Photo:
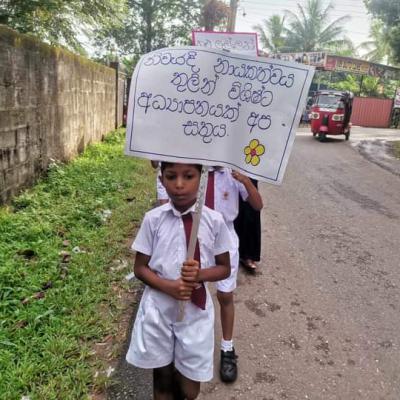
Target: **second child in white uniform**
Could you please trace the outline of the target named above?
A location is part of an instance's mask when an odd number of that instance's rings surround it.
[[[237,276],[239,264],[239,240],[234,228],[234,223],[239,211],[239,195],[246,201],[256,210],[261,210],[263,207],[262,199],[257,189],[248,177],[227,168],[214,167],[213,204],[211,207],[222,214],[230,232],[232,240],[233,246],[230,250],[231,268],[231,274],[227,279],[217,282],[217,296],[220,306],[220,314],[222,330],[221,351],[220,374],[221,379],[226,382],[232,382],[236,380],[237,376],[237,366],[235,350],[233,344],[234,310],[233,294],[236,287]],[[213,184],[211,178],[209,173],[209,184]],[[206,205],[209,200],[210,196],[206,196]],[[208,187],[207,192],[211,189]]]

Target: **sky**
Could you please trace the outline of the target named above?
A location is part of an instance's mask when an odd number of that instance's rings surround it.
[[[239,4],[236,22],[236,32],[254,32],[253,26],[260,23],[274,14],[284,15],[284,10],[289,10],[297,14],[297,4],[306,5],[307,0],[239,0]],[[348,15],[352,18],[343,25],[346,32],[346,36],[350,38],[356,47],[363,42],[368,40],[370,25],[370,19],[365,6],[362,0],[331,0],[331,3],[334,7],[330,14],[332,20]],[[324,4],[326,5],[330,2],[326,0]]]

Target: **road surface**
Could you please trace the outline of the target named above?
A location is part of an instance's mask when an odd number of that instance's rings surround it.
[[[252,399],[257,400],[301,399],[336,400],[368,399],[373,400],[400,400],[400,291],[400,178],[364,158],[352,148],[351,144],[340,139],[334,139],[322,144],[308,135],[298,135],[282,187],[260,184],[265,206],[262,214],[263,238],[262,262],[259,275],[252,277],[241,271],[236,298],[237,319],[236,326],[236,346],[239,356],[240,377],[234,385],[225,385],[216,377],[213,382],[203,385],[201,399],[218,400]]]
[[[297,136],[282,187],[260,184],[260,189],[266,206],[262,213],[263,237],[262,260],[258,274],[253,276],[240,271],[235,299],[237,313],[235,344],[239,357],[239,380],[231,385],[222,384],[218,378],[220,328],[217,322],[215,378],[211,383],[204,384],[199,399],[216,400],[297,400],[302,399],[325,400],[400,400],[400,291],[400,177],[395,173],[400,161],[393,162],[394,169],[383,168],[356,151],[356,146],[367,137],[355,128],[350,142],[339,139],[330,139],[325,144],[313,139],[307,129],[303,129]],[[116,375],[117,380],[108,395],[109,400],[136,399],[151,399],[151,374],[134,369],[122,361]],[[375,132],[383,141],[385,133]]]

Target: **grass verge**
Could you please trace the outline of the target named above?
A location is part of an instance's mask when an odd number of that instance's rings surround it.
[[[398,159],[400,159],[400,141],[392,141],[391,144],[394,156]]]
[[[118,310],[118,293],[114,285],[122,285],[123,277],[131,267],[131,262],[118,268],[109,268],[126,248],[126,240],[154,200],[154,174],[148,162],[123,155],[124,130],[120,130],[108,136],[103,143],[89,146],[85,153],[67,165],[53,164],[47,176],[31,189],[16,198],[10,206],[0,208],[0,398],[7,400],[19,400],[25,395],[31,400],[86,399],[93,388],[94,382],[92,359],[94,343],[112,332]]]

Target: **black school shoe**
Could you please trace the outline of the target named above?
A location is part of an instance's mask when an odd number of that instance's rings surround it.
[[[238,356],[236,356],[234,348],[232,351],[225,351],[221,350],[220,376],[221,380],[224,382],[234,382],[237,378],[237,360]]]

